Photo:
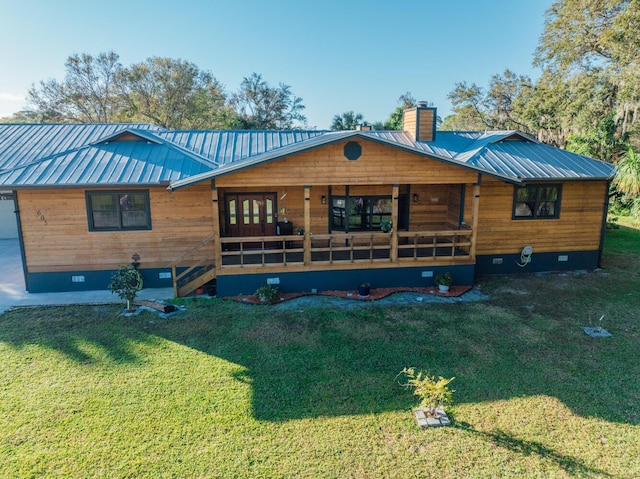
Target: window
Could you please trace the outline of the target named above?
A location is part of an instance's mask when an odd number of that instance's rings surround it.
[[[87,211],[90,231],[138,230],[151,229],[151,226],[148,191],[134,190],[136,191],[110,191],[86,192]]]
[[[332,216],[332,226],[334,230],[355,231],[375,231],[380,230],[381,223],[384,218],[391,221],[392,209],[392,201],[391,197],[377,197],[369,196],[367,197],[333,197],[332,207],[333,211]]]
[[[559,216],[561,189],[561,185],[532,185],[521,187],[515,186],[513,213],[513,219],[531,219],[558,218]]]

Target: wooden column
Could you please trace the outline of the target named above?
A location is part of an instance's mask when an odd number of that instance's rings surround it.
[[[399,185],[394,183],[392,191],[392,228],[390,242],[390,262],[396,262],[398,258],[398,221],[399,213],[398,215],[399,203]]]
[[[311,244],[310,229],[311,225],[310,210],[311,212],[310,203],[311,202],[310,195],[310,191],[311,187],[305,184],[304,189],[304,265],[309,266],[311,263]]]
[[[479,209],[480,193],[481,175],[478,175],[478,182],[473,185],[472,211],[471,226],[472,230],[470,255],[472,260],[475,262],[476,256],[477,232],[478,224]]]
[[[222,265],[220,234],[220,221],[219,204],[218,191],[212,180],[211,190],[212,188],[212,205],[213,231],[214,239],[213,243],[214,253],[214,262],[216,268],[219,272]]]

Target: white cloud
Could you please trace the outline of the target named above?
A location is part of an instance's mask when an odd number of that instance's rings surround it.
[[[4,93],[0,92],[0,101],[7,101],[11,102],[12,101],[17,102],[21,102],[25,100],[24,96],[12,94],[10,93]]]
[[[25,95],[16,95],[18,94],[0,92],[0,117],[9,116],[18,111],[23,109],[26,102]]]

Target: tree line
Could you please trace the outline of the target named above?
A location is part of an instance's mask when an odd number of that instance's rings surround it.
[[[229,94],[211,72],[201,69],[193,63],[179,59],[156,57],[125,67],[120,63],[118,54],[112,51],[94,56],[86,53],[70,55],[65,63],[65,78],[61,81],[54,79],[40,81],[28,90],[26,109],[8,119],[15,122],[75,123],[149,122],[170,129],[289,129],[306,124],[302,99],[293,93],[290,86],[283,83],[273,86],[267,83],[260,74],[254,73],[244,78],[238,90]]]
[[[458,82],[448,96],[453,106],[451,115],[437,121],[439,128],[453,130],[520,130],[546,143],[616,164],[618,168],[615,200],[640,213],[640,155],[635,153],[640,146],[640,0],[556,0],[545,14],[544,29],[534,55],[534,65],[542,70],[537,81],[508,69],[491,77],[486,88],[473,83]],[[74,53],[65,62],[64,80],[43,80],[28,89],[27,109],[4,120],[22,122],[147,122],[172,129],[286,129],[306,127],[303,100],[295,95],[288,84],[269,85],[257,72],[245,77],[237,91],[228,93],[212,73],[184,60],[156,57],[124,67],[115,51],[95,55]],[[382,130],[401,130],[403,110],[418,103],[408,91],[398,99],[398,106],[385,121],[373,122],[372,128]],[[350,110],[333,117],[331,130],[352,129],[365,122],[363,114]]]
[[[533,64],[541,69],[541,76],[535,81],[525,75],[520,75],[508,69],[491,77],[487,88],[465,82],[457,83],[448,96],[453,106],[453,113],[445,118],[438,127],[445,130],[519,130],[549,144],[591,157],[616,164],[618,171],[612,192],[613,203],[640,216],[640,155],[636,153],[640,147],[640,0],[556,0],[546,12],[544,29],[534,55]],[[393,115],[381,126],[398,130],[397,119],[403,108],[416,105],[410,93],[400,97],[399,115]],[[353,111],[334,117],[333,127],[338,128],[350,118],[364,119]]]

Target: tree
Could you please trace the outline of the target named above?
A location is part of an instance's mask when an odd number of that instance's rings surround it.
[[[196,64],[179,59],[152,57],[141,63],[135,64],[123,71],[123,90],[128,103],[130,118],[140,121],[150,121],[157,125],[174,129],[221,129],[240,126],[240,119],[226,103],[226,96],[222,86],[210,72],[200,70]]]
[[[517,129],[527,132],[532,131],[524,114],[524,110],[532,91],[533,86],[529,77],[516,74],[508,69],[501,75],[493,75],[490,80],[489,89],[485,90],[474,83],[468,86],[466,82],[457,83],[454,90],[447,97],[452,101],[454,113],[443,126],[448,128],[455,124],[469,130],[480,129],[496,129],[500,130]]]
[[[617,173],[613,183],[619,193],[623,194],[623,199],[627,201],[630,210],[633,216],[640,217],[640,155],[636,154],[631,146],[628,150],[617,163]]]
[[[640,0],[557,0],[546,13],[545,28],[535,53],[534,65],[542,67],[554,80],[553,85],[572,84],[578,77],[580,85],[592,82],[598,86],[593,97],[596,101],[589,104],[596,113],[594,124],[612,111],[623,120],[620,124],[621,133],[631,132],[636,134],[640,120],[637,113],[640,109],[640,84],[637,80],[640,61]],[[607,109],[602,110],[602,102]],[[583,107],[576,110],[584,112]]]
[[[405,109],[411,108],[416,106],[417,102],[410,92],[406,92],[399,97],[397,101],[398,105],[394,111],[385,122],[377,122],[372,126],[377,130],[402,130],[403,113]]]
[[[330,128],[332,130],[353,130],[364,121],[364,116],[360,113],[356,113],[352,110],[343,113],[342,115],[334,115]]]
[[[595,127],[581,134],[570,134],[567,139],[567,150],[575,152],[587,156],[599,159],[603,161],[614,162],[627,147],[627,135],[618,135],[620,120],[616,120],[612,112],[605,117],[601,119]]]
[[[71,55],[65,63],[66,74],[62,82],[53,79],[41,81],[38,86],[33,85],[28,92],[28,115],[40,122],[75,122],[88,123],[113,122],[118,120],[122,112],[124,103],[119,91],[119,80],[122,66],[119,62],[119,56],[112,51],[94,56],[85,53]]]
[[[231,96],[230,102],[241,119],[244,129],[292,129],[296,123],[306,124],[306,118],[302,113],[305,107],[301,98],[294,95],[289,85],[281,83],[276,87],[271,87],[258,73],[252,73],[249,77],[245,77],[242,82],[239,91]]]

